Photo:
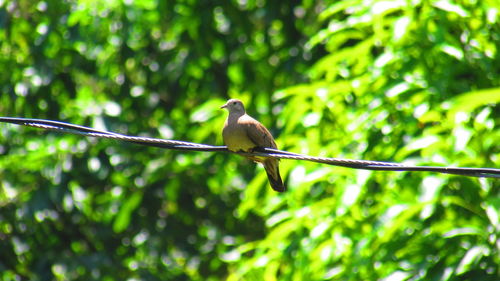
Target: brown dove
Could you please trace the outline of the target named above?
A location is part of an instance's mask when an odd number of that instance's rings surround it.
[[[244,106],[240,100],[234,99],[229,99],[225,105],[220,107],[229,110],[229,115],[225,122],[222,133],[224,142],[229,150],[237,152],[238,151],[250,152],[257,147],[277,149],[277,146],[270,132],[258,121],[246,114]],[[279,171],[279,159],[254,156],[248,158],[256,162],[262,163],[266,171],[271,186],[275,191],[282,192],[286,190],[286,188],[282,181]]]

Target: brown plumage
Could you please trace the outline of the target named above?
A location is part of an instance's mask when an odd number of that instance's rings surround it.
[[[222,131],[224,142],[230,151],[243,151],[248,152],[257,147],[264,147],[277,149],[276,144],[270,132],[259,122],[246,114],[244,106],[240,100],[235,99],[231,99],[220,108],[225,108],[230,112],[227,118]],[[282,192],[286,190],[279,172],[279,159],[253,156],[248,158],[256,162],[262,163],[266,171],[271,186],[275,191]]]

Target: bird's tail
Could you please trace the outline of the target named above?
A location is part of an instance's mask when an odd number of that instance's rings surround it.
[[[279,160],[275,159],[266,159],[263,163],[265,169],[271,186],[274,190],[278,192],[282,192],[286,191],[286,186],[284,185],[280,175],[279,168]]]

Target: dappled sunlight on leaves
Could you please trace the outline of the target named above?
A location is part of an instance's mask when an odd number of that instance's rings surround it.
[[[0,116],[53,119],[120,133],[222,145],[221,130],[227,113],[218,108],[230,97],[244,100],[248,113],[263,123],[274,135],[280,149],[317,156],[402,162],[423,165],[443,165],[498,168],[500,163],[498,34],[499,10],[494,0],[475,1],[298,1],[242,1],[218,3],[208,1],[83,1],[71,2],[49,1],[0,1],[0,64],[5,74],[0,77]],[[279,164],[288,192],[277,194],[270,187],[263,167],[234,154],[170,151],[107,140],[42,132],[4,124],[0,125],[0,279],[101,280],[488,280],[497,280],[499,259],[500,204],[498,180],[421,172],[364,171],[284,159]]]

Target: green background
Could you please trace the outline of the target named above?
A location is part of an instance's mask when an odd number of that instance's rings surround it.
[[[500,7],[497,0],[383,1],[250,1],[130,1],[55,1],[0,1],[0,116],[52,119],[128,134],[222,145],[221,129],[227,113],[218,108],[230,97],[244,100],[248,112],[271,130],[281,149],[309,155],[400,162],[419,165],[499,168],[500,160]],[[282,194],[271,191],[263,168],[234,154],[172,151],[113,141],[56,133],[0,123],[0,280],[497,280],[500,273],[500,181],[425,172],[402,172],[364,171],[291,160],[281,160],[281,172],[290,190]]]

